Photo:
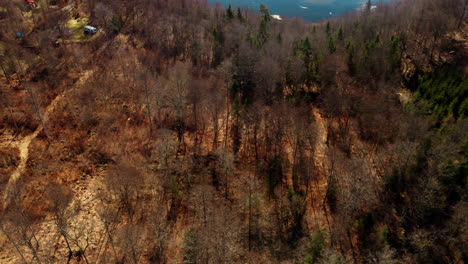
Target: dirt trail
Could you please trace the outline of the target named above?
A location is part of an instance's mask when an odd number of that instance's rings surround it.
[[[29,158],[29,147],[31,143],[43,129],[43,125],[39,125],[36,130],[32,133],[17,141],[10,142],[4,142],[10,145],[10,147],[14,147],[18,148],[20,161],[18,166],[15,170],[11,175],[5,188],[3,200],[3,208],[5,209],[9,204],[13,189],[16,183],[23,174],[26,168],[27,163]],[[73,89],[70,89],[65,91],[61,94],[55,97],[51,103],[47,107],[44,112],[43,117],[43,123],[46,124],[49,119],[50,114],[54,112],[58,104],[65,95]],[[86,71],[88,72],[84,72],[74,87],[76,87],[85,82],[91,76],[90,71]]]
[[[41,125],[35,132],[25,137],[19,142],[14,142],[9,146],[13,147],[17,147],[19,150],[19,155],[20,161],[18,166],[15,170],[11,175],[5,188],[3,202],[4,200],[3,208],[7,207],[9,203],[9,197],[11,196],[13,187],[25,170],[29,155],[29,146],[31,142],[37,135],[40,131]]]
[[[5,189],[4,196],[4,208],[8,207],[10,196],[13,190],[12,189],[25,170],[29,156],[29,146],[33,139],[35,139],[42,130],[43,129],[42,125],[39,125],[36,130],[32,133],[26,136],[18,142],[14,142],[10,145],[13,147],[17,147],[19,149],[19,153],[20,161],[18,166],[15,170],[10,177]],[[43,118],[43,122],[46,123],[48,119],[49,114],[53,112],[56,106],[58,101],[64,96],[61,94],[56,97],[46,109]]]

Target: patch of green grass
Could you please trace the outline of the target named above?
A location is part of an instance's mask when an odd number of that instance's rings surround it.
[[[89,23],[89,19],[87,18],[80,18],[74,19],[72,18],[66,22],[66,25],[69,29],[74,30],[81,30]]]
[[[67,21],[65,25],[70,31],[71,35],[71,39],[76,41],[85,39],[88,37],[84,32],[84,27],[89,23],[89,19],[85,18],[78,18],[76,19],[71,19]]]
[[[71,34],[70,39],[64,42],[86,42],[90,41],[94,39],[102,33],[100,29],[96,34],[90,35],[92,34],[85,34],[84,27],[89,24],[89,19],[84,17],[85,18],[78,18],[76,19],[72,18],[66,22],[65,21],[65,25],[70,31]]]

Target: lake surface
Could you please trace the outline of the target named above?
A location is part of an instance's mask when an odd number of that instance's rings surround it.
[[[261,2],[269,8],[271,15],[276,14],[282,16],[293,17],[297,16],[311,22],[315,22],[336,16],[341,15],[346,12],[358,9],[364,5],[367,0],[208,0],[212,3],[218,2],[227,7],[229,3],[235,8],[239,6],[244,7],[250,7],[251,9],[258,10]],[[379,0],[379,2],[384,2],[390,0]],[[376,0],[371,2],[375,4]]]

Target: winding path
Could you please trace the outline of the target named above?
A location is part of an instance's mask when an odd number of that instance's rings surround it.
[[[27,163],[29,159],[29,147],[31,143],[43,129],[43,125],[39,125],[34,132],[26,136],[18,141],[13,141],[9,146],[18,148],[20,161],[18,167],[14,170],[9,179],[6,185],[4,193],[3,202],[3,208],[5,209],[9,204],[13,195],[14,187],[17,182],[23,174],[26,168]],[[65,91],[61,94],[55,97],[51,103],[47,107],[44,113],[43,118],[43,124],[46,124],[49,119],[50,114],[54,111],[58,104],[65,95],[72,90],[87,81],[91,75],[90,72],[92,71],[85,71],[74,87]]]
[[[11,147],[15,147],[18,148],[20,161],[18,166],[15,170],[11,175],[5,188],[4,197],[4,202],[3,206],[4,210],[8,205],[15,185],[18,180],[24,172],[29,158],[29,145],[37,136],[43,129],[43,125],[39,125],[34,132],[26,136],[22,139],[20,141],[12,142]],[[66,92],[64,92],[56,97],[50,104],[46,109],[43,118],[44,124],[48,121],[50,113],[52,113],[60,100]]]

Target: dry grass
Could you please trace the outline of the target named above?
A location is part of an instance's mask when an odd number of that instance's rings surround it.
[[[0,150],[0,186],[2,186],[8,182],[9,176],[14,169],[18,166],[19,162],[19,153],[18,149],[10,147],[2,147]]]

